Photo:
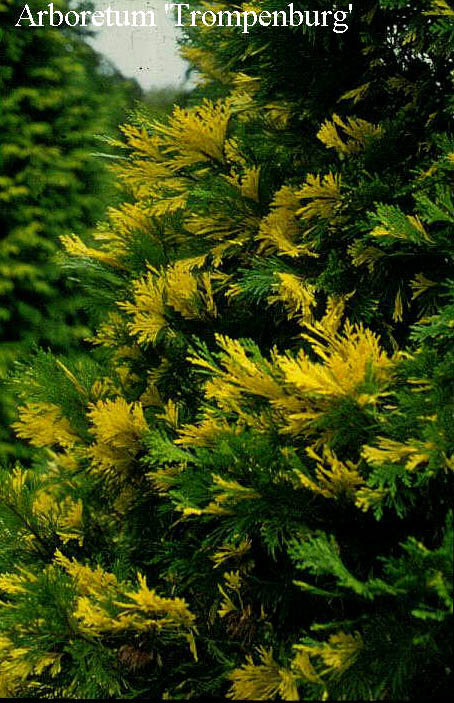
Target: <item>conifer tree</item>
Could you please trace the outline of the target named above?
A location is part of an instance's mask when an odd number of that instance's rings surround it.
[[[92,296],[95,331],[91,361],[78,364],[42,351],[17,377],[22,406],[16,432],[36,447],[36,467],[2,474],[0,494],[0,524],[5,539],[0,552],[2,691],[13,696],[228,698],[240,700],[444,700],[450,691],[452,606],[452,513],[449,502],[454,465],[453,408],[453,204],[452,57],[454,11],[443,1],[370,0],[352,16],[349,32],[336,37],[321,27],[272,29],[196,28],[188,33],[183,50],[205,80],[192,107],[176,109],[165,123],[138,118],[124,127],[116,173],[130,199],[109,212],[90,245],[77,236],[62,238],[73,267]],[[231,2],[190,3],[190,8],[226,9]],[[273,12],[278,2],[259,0],[253,8]],[[295,9],[325,9],[315,2],[294,2]]]
[[[108,194],[106,172],[100,160],[93,157],[93,152],[104,150],[95,137],[113,128],[122,119],[126,101],[132,97],[131,91],[110,68],[104,67],[92,49],[70,28],[15,26],[21,10],[16,1],[3,0],[0,7],[2,54],[0,69],[0,89],[2,96],[1,180],[0,309],[0,377],[2,384],[0,408],[1,435],[0,456],[15,449],[6,430],[11,400],[3,383],[13,361],[36,343],[58,350],[66,350],[84,337],[88,330],[80,295],[62,275],[54,260],[59,235],[75,232],[86,234],[102,215]],[[43,8],[43,3],[33,0],[28,5],[33,14]],[[56,10],[67,8],[67,1],[53,3]]]

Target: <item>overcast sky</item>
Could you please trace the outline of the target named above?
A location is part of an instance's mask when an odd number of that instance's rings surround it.
[[[179,56],[176,41],[176,31],[171,20],[164,13],[164,0],[94,0],[95,9],[104,10],[109,6],[114,10],[142,10],[153,9],[156,14],[156,27],[101,27],[95,38],[90,40],[95,49],[110,59],[125,76],[135,78],[145,90],[152,87],[181,86],[184,81],[185,65]]]

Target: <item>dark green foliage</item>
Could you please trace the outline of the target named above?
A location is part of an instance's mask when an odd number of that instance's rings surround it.
[[[36,344],[66,352],[80,342],[89,331],[83,296],[76,281],[64,276],[54,259],[60,236],[74,232],[86,234],[102,215],[107,201],[112,198],[112,185],[103,161],[94,153],[107,150],[98,138],[116,127],[136,90],[132,84],[127,84],[70,28],[14,26],[23,7],[10,0],[4,0],[0,6],[2,58],[0,64],[0,89],[2,96],[2,132],[0,152],[0,231],[0,372],[2,400],[0,404],[0,456],[17,451],[6,426],[12,419],[13,402],[4,384],[5,377],[15,359]],[[33,0],[28,4],[32,12],[43,8],[43,3]],[[55,9],[67,7],[68,2],[54,3]]]

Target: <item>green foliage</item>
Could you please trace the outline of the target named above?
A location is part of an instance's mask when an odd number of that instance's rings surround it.
[[[17,3],[7,0],[0,6],[2,53],[0,72],[0,88],[2,95],[2,122],[0,192],[1,203],[0,288],[0,378],[2,383],[0,456],[17,451],[6,428],[12,416],[13,402],[3,383],[13,361],[36,344],[66,352],[80,342],[88,332],[83,297],[76,282],[63,277],[54,259],[60,236],[74,232],[87,234],[102,215],[107,201],[112,197],[112,188],[103,163],[93,152],[106,151],[97,138],[116,126],[133,94],[133,86],[123,82],[77,35],[75,30],[46,27],[14,27],[20,13]],[[28,4],[32,12],[43,8],[41,3],[33,1]],[[54,4],[55,8],[68,6],[65,0]]]
[[[451,78],[452,12],[446,3],[370,1],[352,15],[350,32],[336,36],[317,28],[253,28],[247,37],[239,30],[199,28],[188,31],[183,51],[204,75],[192,108],[178,108],[162,123],[142,112],[126,127],[115,172],[130,199],[109,211],[91,246],[76,236],[64,238],[72,272],[86,288],[95,329],[92,360],[76,362],[42,352],[15,378],[21,405],[16,431],[36,447],[34,470],[2,475],[0,527],[5,538],[0,560],[5,617],[0,617],[1,674],[4,691],[19,698],[34,695],[108,697],[231,698],[239,700],[445,700],[450,693],[452,664],[452,511],[449,503],[454,466],[452,305],[452,115]],[[280,9],[274,0],[260,0],[261,10]]]

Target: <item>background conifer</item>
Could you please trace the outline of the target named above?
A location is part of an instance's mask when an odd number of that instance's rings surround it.
[[[66,351],[87,335],[87,322],[79,292],[62,274],[54,260],[59,235],[75,232],[86,234],[101,216],[112,190],[105,166],[92,153],[107,150],[95,137],[116,128],[134,94],[133,85],[125,82],[85,44],[74,29],[66,28],[15,26],[22,7],[11,0],[3,0],[0,6],[2,57],[0,67],[0,88],[2,95],[2,123],[0,187],[1,208],[0,281],[0,378],[2,382],[0,409],[1,437],[0,455],[16,451],[6,427],[11,417],[11,399],[3,382],[13,361],[35,344]],[[44,8],[42,3],[33,0],[27,4],[33,13]],[[55,9],[68,9],[68,2],[54,2]]]

